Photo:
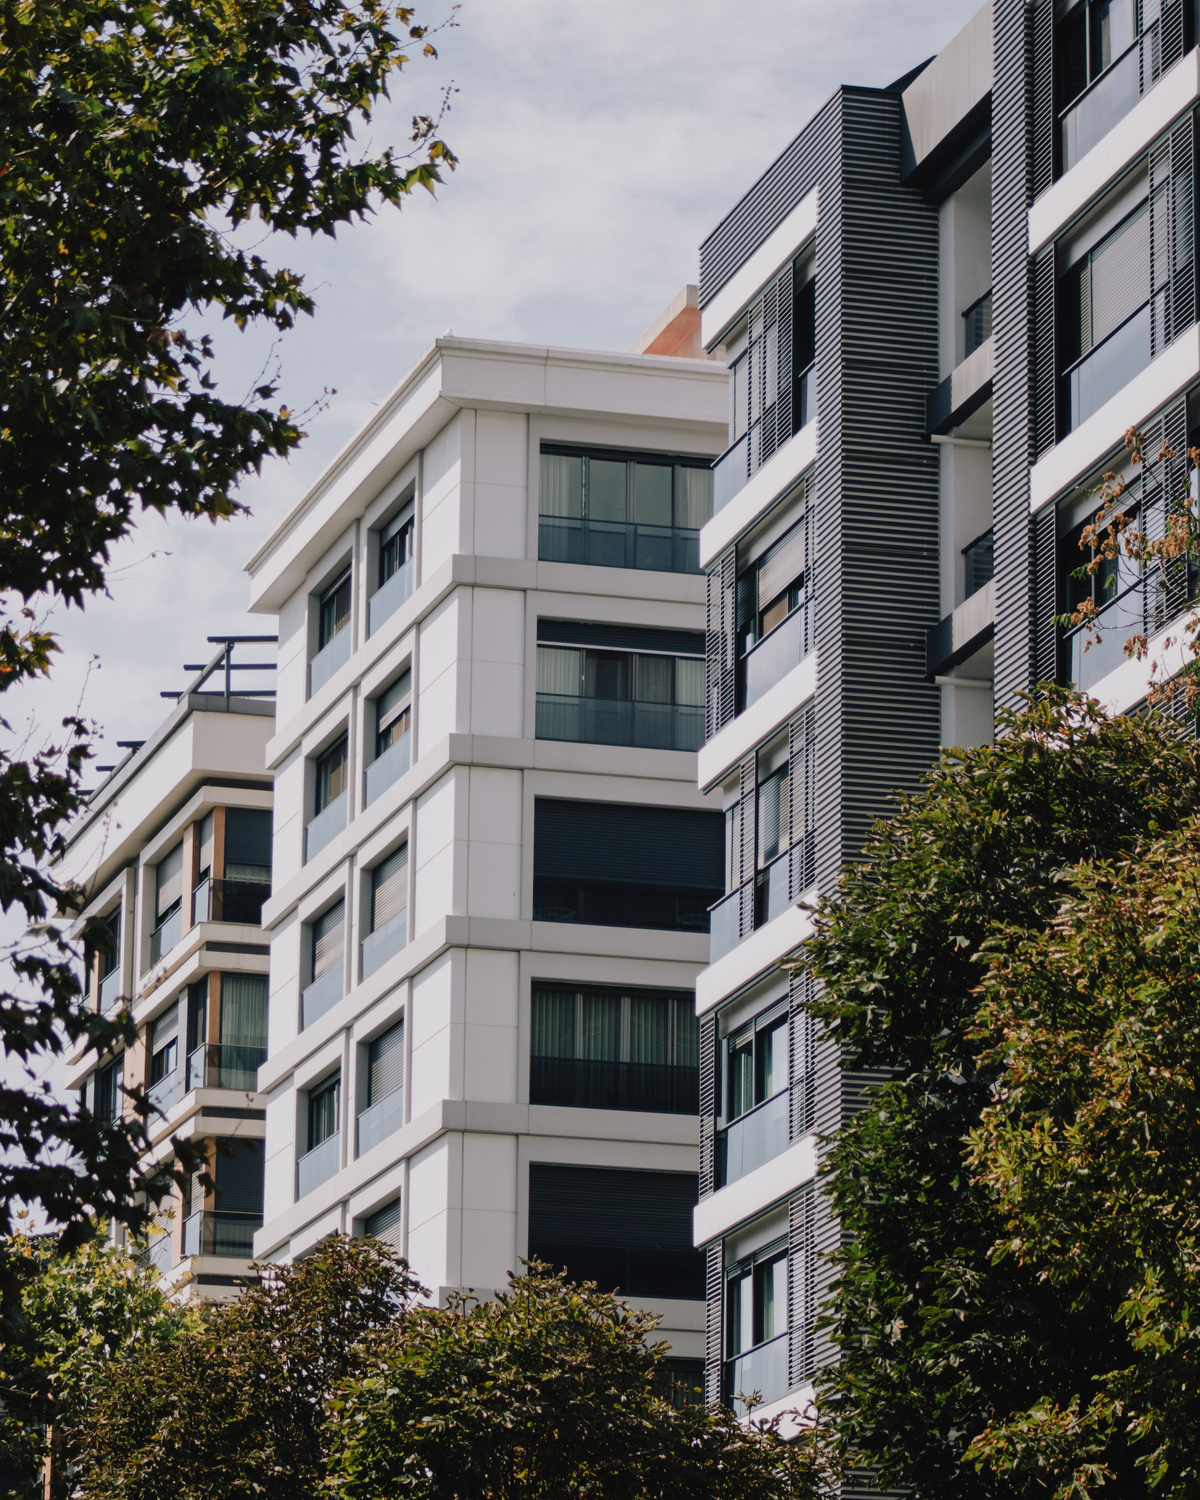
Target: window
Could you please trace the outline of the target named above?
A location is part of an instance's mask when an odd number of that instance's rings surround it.
[[[598,451],[593,453],[544,446],[541,456],[539,512],[539,560],[674,572],[699,573],[698,535],[712,510],[712,476],[708,461]]]
[[[179,1039],[179,1004],[175,1002],[152,1022],[150,1029],[149,1098],[158,1109],[165,1112],[175,1101],[178,1089]]]
[[[96,1071],[91,1082],[91,1109],[96,1120],[102,1124],[114,1123],[121,1111],[123,1074],[123,1059],[119,1058],[107,1066]]]
[[[401,1221],[401,1202],[398,1195],[367,1216],[363,1222],[364,1234],[377,1238],[394,1246],[399,1244]]]
[[[812,647],[807,592],[808,552],[807,520],[801,518],[739,572],[737,588],[740,711],[754,703],[801,660]]]
[[[321,594],[319,608],[318,635],[318,650],[322,650],[349,624],[351,601],[351,573],[348,567],[335,582]]]
[[[183,847],[180,842],[158,864],[155,871],[156,902],[155,907],[155,928],[151,938],[151,963],[155,963],[178,942],[182,934]]]
[[[315,920],[311,928],[310,981],[301,995],[302,1028],[310,1025],[341,999],[344,991],[344,901],[340,901]]]
[[[378,560],[375,590],[368,603],[368,635],[372,634],[412,593],[415,580],[415,533],[414,506],[411,500],[380,528],[378,535]]]
[[[220,985],[221,1004],[219,1026],[218,1087],[253,1091],[257,1090],[257,1073],[267,1057],[268,982],[267,975],[238,974],[221,974]]]
[[[534,1163],[529,1167],[529,1255],[564,1269],[574,1281],[596,1281],[601,1289],[631,1296],[701,1300],[704,1295],[703,1255],[692,1244],[692,1214],[699,1197],[696,1174],[596,1168]]]
[[[369,872],[368,934],[362,941],[362,971],[364,980],[404,947],[407,941],[408,885],[408,845],[404,845]]]
[[[698,1028],[692,993],[576,987],[537,983],[533,986],[530,1099],[533,1104],[694,1114],[699,1108]]]
[[[96,956],[97,972],[99,983],[99,1010],[103,1013],[112,1008],[120,998],[121,980],[120,946],[121,936],[121,909],[119,906],[102,921],[107,934]]]
[[[730,1037],[726,1042],[729,1108],[727,1117],[733,1121],[788,1087],[788,1020],[785,1002]]]
[[[314,766],[314,816],[305,828],[305,861],[310,860],[333,840],[346,826],[349,765],[347,736],[343,735],[332,746],[316,759]]]
[[[365,1100],[357,1118],[357,1153],[361,1155],[402,1127],[403,1121],[404,1043],[404,1024],[402,1019],[368,1044],[365,1053],[365,1089],[362,1096]]]
[[[717,1187],[728,1185],[784,1151],[791,1141],[791,1066],[788,1003],[785,999],[726,1038],[720,1048],[722,1078],[718,1076],[716,1094],[719,1109],[723,1100],[723,1124],[716,1136],[715,1179]],[[802,1054],[805,1034],[802,1029],[797,1035]],[[793,1024],[802,1028],[806,1024],[802,1016]],[[801,1054],[797,1064],[802,1066],[805,1058]]]
[[[336,1174],[340,1163],[340,1076],[336,1076],[309,1091],[307,1102],[307,1131],[308,1151],[297,1161],[297,1194],[301,1198]]]
[[[270,895],[272,860],[272,815],[269,810],[229,807],[224,810],[224,877],[219,879],[213,867],[214,815],[210,813],[200,823],[198,845],[199,876],[194,899],[195,919],[238,923],[257,926],[261,924],[262,906]]]
[[[537,669],[537,738],[666,749],[697,750],[704,741],[704,636],[683,631],[663,631],[548,620],[540,621]]]
[[[409,767],[411,759],[411,673],[406,670],[368,706],[368,713],[374,714],[374,758],[366,770],[365,803],[369,805],[401,776]]]
[[[315,811],[318,816],[334,803],[347,791],[348,761],[348,739],[344,736],[318,758],[316,765]]]
[[[211,1256],[248,1260],[253,1256],[253,1232],[262,1225],[264,1188],[263,1141],[240,1138],[235,1140],[225,1139],[218,1144],[213,1171],[215,1186],[212,1209],[204,1209],[202,1186],[193,1180],[192,1211],[184,1225],[184,1254]]]
[[[732,1400],[739,1411],[745,1407],[737,1398],[758,1392],[765,1403],[784,1395],[788,1389],[788,1258],[786,1241],[778,1241],[730,1269],[726,1276],[725,1292],[726,1400]]]
[[[720,896],[722,822],[719,812],[538,798],[535,805],[534,920],[707,932],[709,907]]]

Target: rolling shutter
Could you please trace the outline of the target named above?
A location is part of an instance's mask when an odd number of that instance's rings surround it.
[[[398,1244],[401,1220],[401,1204],[399,1195],[368,1216],[364,1221],[364,1234],[393,1245]]]
[[[617,882],[706,890],[722,890],[723,819],[721,813],[684,809],[537,798],[535,806],[534,876]]]
[[[183,847],[181,842],[159,862],[156,868],[156,914],[160,919],[174,905],[182,900],[182,869]]]
[[[368,1045],[368,1107],[401,1090],[403,1086],[404,1054],[404,1022],[400,1021]]]
[[[214,1206],[215,1210],[262,1217],[264,1197],[264,1170],[263,1141],[240,1139],[235,1143],[218,1145],[215,1166],[215,1195]]]
[[[344,901],[340,901],[313,923],[312,931],[313,951],[313,979],[318,978],[341,960],[343,955],[344,921]]]
[[[225,859],[227,864],[244,864],[270,867],[272,863],[272,812],[268,810],[228,807],[225,816]]]
[[[406,843],[371,872],[372,888],[372,931],[376,931],[407,905],[408,895],[408,851]]]

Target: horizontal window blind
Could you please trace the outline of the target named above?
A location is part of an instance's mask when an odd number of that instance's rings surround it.
[[[372,931],[377,930],[407,905],[408,886],[407,845],[403,845],[372,872]]]
[[[231,808],[226,808],[225,825],[225,859],[227,864],[241,864],[270,866],[272,862],[272,812],[266,809]]]
[[[402,507],[393,518],[382,527],[380,533],[380,544],[384,545],[400,532],[414,518],[414,506],[411,500]]]
[[[589,1248],[610,1248],[680,1252],[692,1252],[692,1214],[698,1199],[698,1177],[692,1173],[650,1172],[535,1163],[530,1166],[529,1195],[529,1241],[531,1254],[536,1254],[538,1245]]]
[[[1081,300],[1082,353],[1104,339],[1150,298],[1150,222],[1148,205],[1143,205],[1130,219],[1092,251],[1081,271]]]
[[[314,922],[312,931],[313,945],[313,978],[318,978],[341,960],[343,951],[344,901],[340,901]]]
[[[703,658],[705,653],[705,638],[703,632],[674,630],[549,619],[538,619],[538,643],[555,644],[689,656]]]
[[[378,729],[382,731],[392,722],[408,703],[411,690],[411,673],[406,671],[380,695],[377,701]]]
[[[807,558],[806,540],[807,532],[806,523],[802,520],[774,544],[763,557],[758,566],[758,609],[763,609],[801,577],[805,570]]]
[[[160,917],[176,902],[180,900],[182,895],[182,871],[183,849],[181,842],[159,862],[156,868],[156,912]]]
[[[723,818],[720,812],[538,798],[535,804],[535,876],[623,882],[693,889],[720,889],[723,885]]]
[[[399,1090],[403,1086],[404,1026],[401,1021],[370,1043],[368,1050],[368,1106],[375,1104]]]
[[[211,872],[213,855],[214,833],[214,816],[211,811],[201,820],[199,828],[199,843],[198,866],[200,873]]]
[[[151,1027],[151,1052],[154,1053],[175,1038],[178,1030],[178,1002],[174,1002],[169,1008],[156,1018]]]
[[[364,1219],[364,1234],[389,1242],[394,1243],[398,1240],[401,1220],[401,1205],[399,1195]]]
[[[263,1141],[241,1139],[227,1145],[223,1143],[218,1147],[215,1169],[215,1210],[250,1215],[261,1218],[263,1213],[264,1183]]]

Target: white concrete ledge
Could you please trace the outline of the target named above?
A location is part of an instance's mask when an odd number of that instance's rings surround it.
[[[1069,171],[1037,199],[1028,212],[1029,254],[1033,254],[1057,237],[1078,216],[1145,153],[1157,137],[1200,98],[1200,49],[1195,49],[1178,61],[1120,122],[1116,125]]]
[[[814,649],[759,699],[730,722],[698,752],[698,786],[706,792],[724,778],[745,756],[792,716],[816,692],[818,661],[817,653]]]
[[[1057,444],[1030,471],[1030,509],[1035,512],[1094,471],[1109,453],[1121,446],[1126,430],[1142,426],[1153,414],[1200,377],[1200,325],[1193,325],[1086,421]]]
[[[700,1248],[722,1237],[735,1227],[757,1216],[814,1178],[817,1171],[817,1144],[815,1135],[808,1135],[793,1143],[782,1153],[731,1184],[699,1202],[694,1212],[694,1244]]]
[[[761,975],[776,967],[780,960],[800,947],[813,932],[813,924],[810,912],[795,904],[757,930],[696,977],[696,1012],[701,1016],[725,999],[739,992]],[[815,888],[804,896],[807,901],[816,901]]]
[[[699,541],[699,563],[704,569],[739,537],[785,493],[815,461],[818,453],[818,420],[814,419],[797,432],[751,476],[746,485],[701,529]]]
[[[814,186],[758,248],[733,274],[701,311],[701,341],[704,349],[712,349],[753,298],[784,264],[816,231],[818,208],[818,189]]]

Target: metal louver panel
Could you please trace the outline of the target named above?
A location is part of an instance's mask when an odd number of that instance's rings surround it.
[[[715,1124],[717,1111],[718,1057],[717,1023],[715,1015],[708,1015],[700,1021],[699,1097],[700,1115],[700,1152],[699,1195],[703,1199],[714,1191]]]
[[[709,571],[707,577],[707,625],[706,638],[707,692],[706,737],[711,740],[734,716],[736,704],[735,683],[735,650],[736,548],[730,548]]]
[[[814,1127],[816,1106],[814,1061],[815,1025],[810,1008],[815,985],[809,975],[793,971],[789,980],[789,1059],[791,1092],[790,1103],[789,1140],[797,1140],[810,1133]]]
[[[769,548],[757,565],[757,603],[759,611],[764,609],[806,573],[807,563],[807,522],[802,519]]]
[[[1032,358],[1033,450],[1035,456],[1040,456],[1055,444],[1057,437],[1057,384],[1055,250],[1050,245],[1034,259],[1032,278]]]
[[[1058,679],[1058,628],[1054,620],[1058,613],[1057,580],[1057,507],[1050,505],[1041,511],[1033,521],[1034,622],[1033,631],[1034,673],[1036,681],[1049,683]]]
[[[740,909],[740,937],[747,937],[753,929],[755,915],[753,893],[746,890],[746,884],[753,879],[756,868],[757,798],[757,756],[753,752],[742,761],[740,769],[740,840],[737,882],[743,893]]]
[[[809,1187],[790,1201],[788,1239],[789,1302],[789,1387],[794,1389],[809,1381],[815,1369],[815,1188]]]
[[[794,900],[816,883],[816,769],[817,755],[816,710],[811,705],[789,724],[789,807],[790,821],[789,846],[802,852],[790,862],[790,899]]]
[[[1032,146],[1030,178],[1031,194],[1034,198],[1051,186],[1054,174],[1056,120],[1054,106],[1054,0],[1042,0],[1032,14],[1031,123]]]
[[[1185,0],[1162,0],[1160,25],[1161,31],[1161,71],[1164,72],[1183,56],[1185,39]]]
[[[722,1265],[723,1245],[719,1242],[708,1247],[706,1254],[705,1403],[713,1407],[721,1400],[723,1305],[722,1300],[723,1286]]]

